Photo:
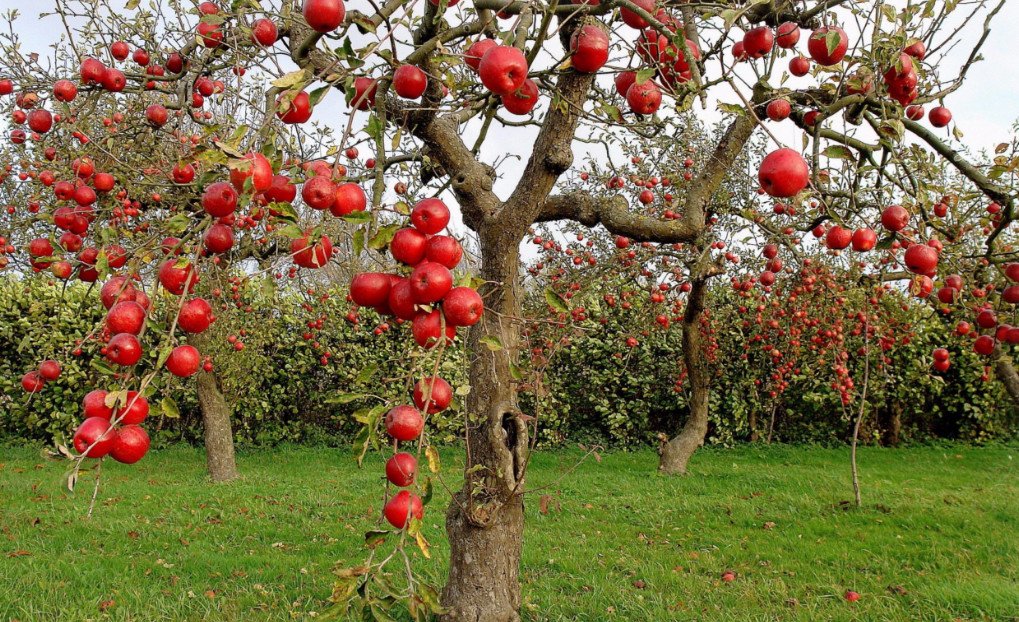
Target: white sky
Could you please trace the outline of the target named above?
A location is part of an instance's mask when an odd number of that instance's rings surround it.
[[[968,80],[962,89],[949,97],[946,104],[954,113],[954,121],[965,134],[963,142],[975,150],[988,149],[1008,138],[1012,124],[1019,118],[1019,81],[1013,64],[1019,56],[1019,37],[1014,36],[1019,24],[1019,0],[1010,0],[997,16],[991,33],[983,49],[984,60],[971,69]],[[24,15],[18,24],[25,52],[38,51],[45,55],[47,47],[55,42],[62,29],[57,19],[37,20],[36,16],[54,0],[0,0],[0,9],[18,8]],[[525,161],[537,130],[524,128],[493,128],[482,155],[488,163],[504,153],[516,153]],[[315,113],[315,119],[333,119],[335,124],[345,124],[346,116],[342,99],[334,94],[325,99]],[[496,190],[504,198],[510,193],[518,171],[507,167],[499,172],[505,177],[497,183]],[[979,23],[962,33],[958,47],[959,53],[967,53],[979,33]],[[799,137],[789,121],[775,133],[782,140],[799,149]],[[696,108],[709,123],[720,118],[712,100],[707,111]],[[584,147],[578,143],[575,167],[582,164]],[[737,99],[729,93],[718,93],[717,97],[733,103]],[[362,0],[349,0],[347,8],[358,8]],[[798,48],[805,50],[807,33],[803,32]],[[956,62],[945,73],[954,75],[959,59],[952,57]],[[111,4],[122,7],[125,0],[111,0]],[[545,94],[540,105],[547,105],[549,99]],[[611,76],[600,78],[610,85]]]

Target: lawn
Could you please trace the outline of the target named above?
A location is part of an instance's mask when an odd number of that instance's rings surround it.
[[[528,502],[523,567],[523,615],[526,620],[726,620],[1019,620],[1019,447],[957,448],[863,449],[860,458],[865,508],[857,510],[844,503],[852,498],[846,450],[776,447],[702,450],[694,459],[692,476],[666,479],[653,474],[654,453],[610,453],[559,478],[582,455],[577,451],[540,453],[533,461],[529,484],[555,496],[544,514],[537,493]],[[325,609],[334,562],[356,565],[363,557],[363,533],[374,525],[381,489],[382,457],[374,456],[358,471],[350,452],[313,447],[241,451],[242,482],[214,486],[204,479],[202,450],[180,447],[152,453],[136,466],[108,465],[93,519],[84,518],[92,488],[86,479],[74,497],[61,492],[62,464],[43,461],[36,449],[0,449],[0,620],[288,620],[309,618]],[[436,549],[433,561],[418,560],[418,566],[439,576],[446,553],[442,525],[445,496],[440,490],[426,514],[426,533]],[[445,479],[454,481],[462,455],[451,449],[442,456]],[[855,604],[842,599],[847,588],[863,595]],[[720,581],[725,569],[737,573],[735,582]]]

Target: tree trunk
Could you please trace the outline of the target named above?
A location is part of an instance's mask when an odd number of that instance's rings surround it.
[[[684,361],[690,382],[689,415],[687,421],[678,435],[663,446],[660,457],[659,472],[666,474],[685,474],[688,462],[697,448],[703,445],[708,427],[708,401],[710,390],[710,377],[706,359],[707,351],[700,322],[703,315],[707,284],[707,277],[694,280],[682,323],[682,340]]]
[[[203,420],[204,436],[208,472],[213,482],[226,482],[236,479],[238,475],[235,460],[231,421],[231,409],[222,392],[215,372],[208,373],[200,370],[197,375],[197,392]],[[207,340],[199,336],[193,336],[188,340],[200,350]]]
[[[883,446],[898,446],[900,442],[902,403],[898,401],[886,402],[885,406],[881,409],[882,419],[879,424],[881,428],[881,441]]]
[[[1011,398],[1015,406],[1019,406],[1019,373],[1017,373],[1013,365],[1011,357],[1003,351],[998,343],[995,343],[992,356],[996,376],[1003,385]]]
[[[757,408],[751,408],[750,411],[748,424],[750,432],[749,439],[750,443],[756,443],[759,439],[759,435],[757,429],[758,423]]]
[[[470,376],[471,391],[467,399],[467,447],[468,473],[462,490],[455,495],[447,511],[446,528],[450,544],[449,576],[442,595],[442,603],[448,612],[441,618],[446,622],[518,622],[520,601],[519,573],[524,517],[522,492],[528,445],[528,428],[516,406],[516,392],[510,368],[518,348],[520,307],[519,290],[519,237],[513,232],[501,231],[481,234],[482,278],[488,283],[482,288],[487,310],[481,321],[471,329],[467,340],[471,355]],[[480,340],[486,337],[496,337],[503,347],[494,352]],[[480,465],[480,470],[470,471],[474,465]]]

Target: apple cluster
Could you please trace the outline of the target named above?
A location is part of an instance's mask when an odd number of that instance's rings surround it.
[[[455,238],[439,234],[448,224],[450,217],[449,208],[438,198],[427,198],[418,202],[411,211],[411,226],[400,229],[394,235],[389,248],[394,259],[412,269],[408,275],[381,273],[363,273],[355,275],[350,284],[350,300],[362,307],[371,307],[383,316],[395,316],[398,322],[411,321],[414,341],[421,347],[432,348],[440,343],[444,333],[447,344],[454,339],[457,327],[469,327],[478,322],[484,310],[483,301],[477,291],[470,287],[460,286],[454,287],[452,270],[460,263],[464,252]]]

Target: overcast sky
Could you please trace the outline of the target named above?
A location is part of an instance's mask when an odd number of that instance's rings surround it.
[[[946,104],[954,112],[954,120],[965,135],[963,142],[975,149],[990,148],[1008,137],[1013,123],[1019,116],[1019,84],[1014,63],[1019,56],[1019,37],[1015,35],[1019,22],[1019,0],[1009,0],[995,20],[993,29],[983,49],[984,61],[973,66],[965,86],[947,99]],[[38,20],[35,16],[53,0],[0,0],[0,8],[18,8],[25,16],[18,22],[25,52],[37,50],[45,54],[47,46],[52,45],[62,30],[59,19]],[[502,153],[516,153],[526,160],[535,132],[513,128],[493,130],[482,156],[489,162]],[[337,124],[345,121],[345,114],[337,108],[343,106],[342,99],[334,95],[324,100],[314,116],[318,119],[335,119]],[[980,33],[979,24],[975,24],[961,34],[954,65],[945,71],[953,76],[959,61],[958,54],[967,53]],[[500,172],[506,176],[495,187],[502,197],[506,197],[512,188],[517,166]],[[776,134],[780,140],[798,148],[799,136],[788,121]],[[712,102],[708,110],[701,112],[709,123],[720,116]],[[732,95],[719,94],[721,100],[736,101]],[[110,0],[114,6],[123,6],[125,0]],[[348,7],[357,7],[358,0],[347,2]],[[805,48],[806,32],[798,47]],[[545,95],[541,105],[547,105],[548,99]],[[581,161],[583,153],[578,153],[577,162]],[[578,151],[583,152],[583,146],[578,144]],[[469,10],[458,6],[457,10]]]

